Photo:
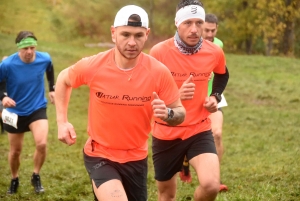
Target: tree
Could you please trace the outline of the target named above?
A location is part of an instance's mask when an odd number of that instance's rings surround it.
[[[226,44],[225,49],[231,51],[239,51],[243,49],[248,53],[264,53],[267,55],[278,54],[282,53],[286,55],[292,55],[294,51],[295,31],[300,32],[300,26],[296,27],[295,24],[299,20],[300,14],[300,0],[222,0],[208,1],[204,1],[205,9],[218,15],[220,21],[219,26],[219,34]]]
[[[281,20],[284,14],[280,8],[284,7],[283,2],[280,0],[262,0],[257,3],[257,7],[260,12],[260,14],[257,19],[258,29],[262,34],[262,38],[264,43],[265,50],[265,54],[269,56],[270,55],[274,53],[276,53],[275,54],[279,52],[278,45],[280,42],[284,28],[284,24]]]
[[[296,19],[300,17],[300,10],[299,12],[300,6],[300,1],[298,0],[286,0],[284,1],[285,5],[285,14],[283,20],[285,24],[285,27],[282,42],[282,50],[285,55],[289,55],[294,53],[294,48],[293,46],[295,38],[294,31],[295,27]]]

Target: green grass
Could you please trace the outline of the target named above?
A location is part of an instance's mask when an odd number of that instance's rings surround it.
[[[300,100],[299,96],[300,92],[299,86],[300,60],[274,57],[232,55],[227,54],[227,62],[230,73],[230,79],[225,94],[229,106],[223,109],[224,113],[224,124],[223,137],[225,152],[221,167],[222,181],[229,186],[229,192],[218,194],[217,201],[295,201],[300,200],[300,135],[300,129],[299,125],[300,117],[299,109]],[[88,88],[82,87],[74,90],[69,108],[69,120],[75,127],[77,134],[77,143],[70,147],[58,141],[55,119],[55,109],[53,105],[48,105],[48,114],[50,127],[48,141],[48,156],[41,172],[42,181],[46,191],[43,195],[35,195],[30,184],[30,178],[33,168],[32,160],[34,149],[34,143],[31,133],[26,133],[23,150],[21,158],[19,194],[7,197],[6,193],[10,180],[10,173],[7,160],[7,155],[9,149],[7,135],[0,135],[0,199],[5,201],[12,200],[87,201],[93,199],[91,188],[87,173],[84,167],[82,156],[82,149],[87,137],[86,128],[87,122]],[[82,57],[94,54],[101,50],[50,42],[40,40],[38,50],[49,52],[53,59],[56,75],[63,69],[71,65]],[[196,176],[193,171],[193,182],[189,184],[184,184],[178,181],[177,201],[189,200],[198,184]],[[0,51],[1,56],[13,53],[16,49],[13,42],[14,37],[0,33],[0,41],[2,45]],[[153,169],[150,149],[149,158],[148,191],[149,201],[157,201],[155,181],[153,177]]]

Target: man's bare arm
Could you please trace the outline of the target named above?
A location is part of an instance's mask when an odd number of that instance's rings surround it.
[[[167,105],[167,108],[173,109],[174,115],[172,118],[168,118],[168,115],[167,117],[164,121],[169,125],[171,126],[175,126],[180,124],[184,121],[186,113],[186,111],[181,102],[179,98],[177,101],[169,105]]]
[[[175,126],[183,122],[185,118],[186,112],[186,111],[181,102],[180,98],[171,104],[170,104],[166,106],[163,100],[161,100],[155,92],[153,93],[154,99],[151,104],[152,104],[152,108],[154,113],[154,117],[160,118],[161,120],[165,121],[168,125],[173,126]],[[168,110],[168,108],[173,110],[173,113],[171,117],[169,115],[170,110]]]
[[[65,69],[59,73],[55,87],[55,99],[57,122],[67,122],[67,114],[68,106],[72,90],[69,79],[68,72],[69,68],[67,68]]]

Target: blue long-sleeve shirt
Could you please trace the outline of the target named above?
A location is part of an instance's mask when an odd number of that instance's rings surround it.
[[[7,111],[15,113],[21,116],[27,116],[38,109],[42,108],[46,108],[47,102],[45,96],[44,75],[46,71],[53,71],[53,67],[51,58],[49,54],[45,52],[35,51],[36,55],[35,60],[31,63],[24,63],[20,58],[17,52],[13,54],[0,63],[0,81],[5,80],[6,82],[7,96],[13,99],[16,103],[16,107],[8,108],[7,107]]]

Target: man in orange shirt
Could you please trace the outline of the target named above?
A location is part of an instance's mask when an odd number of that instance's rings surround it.
[[[218,111],[209,115],[209,117],[211,121],[212,130],[216,147],[217,152],[219,160],[220,165],[224,151],[222,139],[223,117],[223,112],[222,107],[228,106],[224,95],[222,93],[222,99],[221,101],[218,105]],[[216,36],[218,28],[218,19],[216,15],[209,13],[207,13],[205,18],[205,22],[203,26],[204,29],[202,35],[203,38],[212,42],[217,45],[223,49],[223,42],[215,36]],[[180,179],[184,182],[190,183],[192,180],[191,174],[190,173],[188,161],[185,159],[182,169],[180,173]],[[221,182],[220,185],[220,192],[229,190],[227,186]],[[212,79],[210,79],[209,84],[208,94],[211,94],[212,89],[213,77],[214,77],[212,74]]]
[[[177,172],[181,170],[185,155],[196,172],[200,184],[196,189],[194,195],[194,201],[211,201],[215,199],[219,191],[220,181],[220,171],[218,158],[211,129],[211,122],[208,116],[212,113],[218,110],[217,105],[221,100],[221,95],[227,84],[229,78],[229,74],[225,65],[225,57],[222,49],[201,37],[203,26],[205,19],[205,12],[201,3],[196,0],[181,0],[177,7],[175,22],[177,29],[175,36],[154,46],[149,53],[164,64],[169,68],[178,87],[180,92],[182,103],[186,110],[186,118],[184,122],[178,126],[171,127],[160,121],[156,121],[153,128],[152,139],[152,146],[154,167],[158,190],[158,201],[172,201],[176,199]],[[212,71],[215,75],[212,92],[208,97],[208,82]]]
[[[116,15],[114,24],[111,28],[112,39],[117,47],[90,57],[84,58],[72,66],[60,72],[56,85],[56,105],[58,132],[59,140],[71,146],[76,142],[76,135],[73,125],[68,122],[67,110],[72,88],[76,88],[82,85],[86,85],[90,88],[88,118],[88,133],[89,137],[84,147],[84,162],[92,183],[95,200],[134,201],[147,201],[147,160],[148,148],[147,141],[151,126],[151,122],[153,115],[156,120],[160,120],[171,126],[177,125],[183,122],[185,117],[185,108],[182,106],[177,86],[168,68],[153,58],[141,52],[150,31],[148,27],[148,16],[144,9],[137,6],[131,5],[122,8]]]

